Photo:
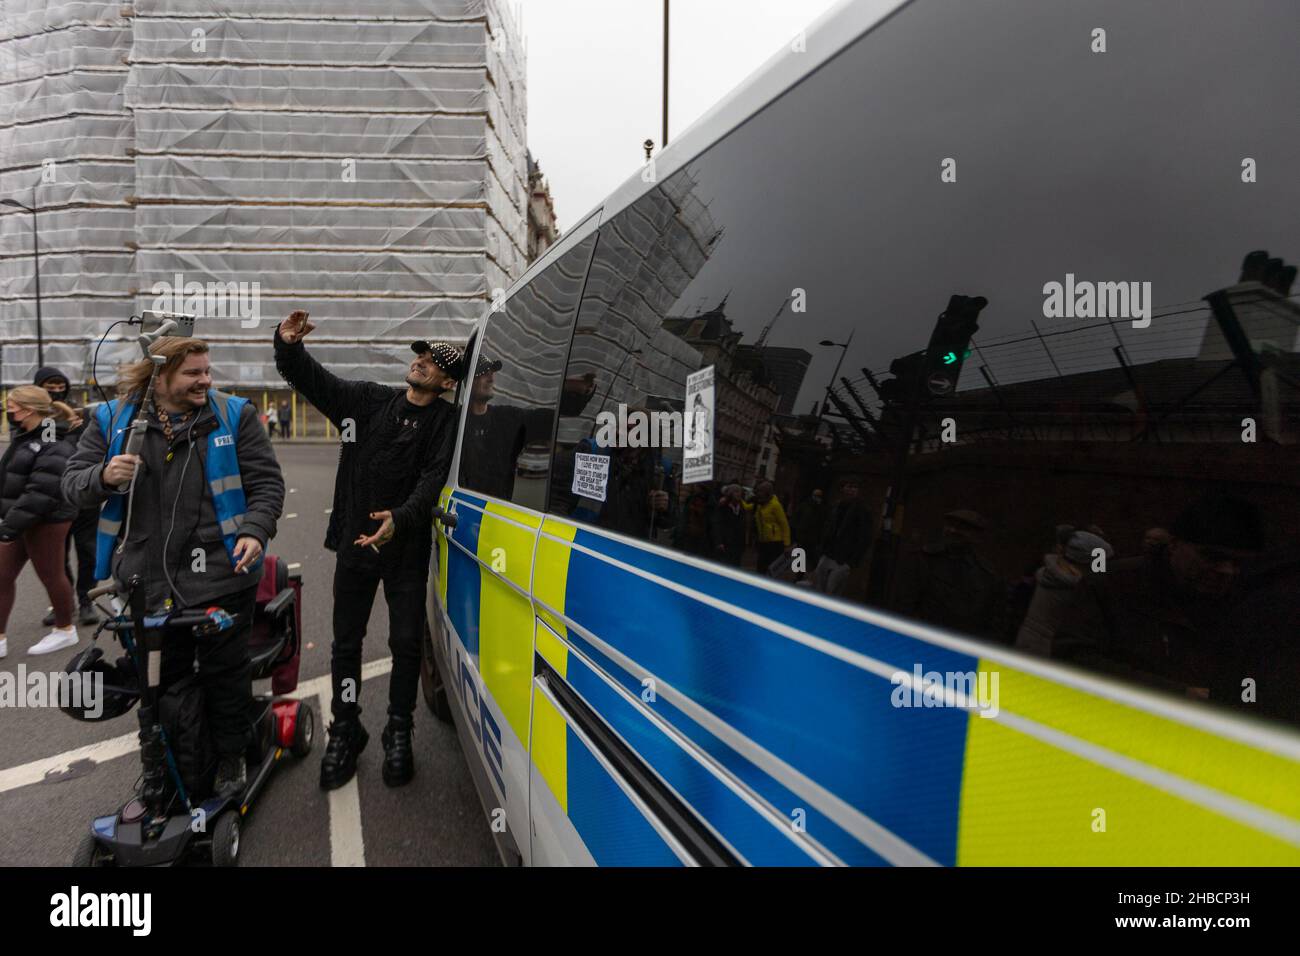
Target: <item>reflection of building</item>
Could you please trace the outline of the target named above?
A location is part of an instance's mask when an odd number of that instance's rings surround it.
[[[811,354],[802,348],[765,346],[762,352],[762,360],[780,397],[776,412],[782,415],[792,414],[794,410],[794,403],[800,391],[811,360]]]
[[[528,178],[529,194],[528,211],[527,260],[531,263],[541,256],[557,240],[558,232],[553,202],[549,185],[537,162],[529,151],[528,158]]]
[[[590,402],[580,417],[561,419],[556,442],[567,447],[594,431],[593,423],[597,413],[624,404],[683,410],[686,376],[707,364],[695,349],[664,329],[662,321],[713,252],[722,235],[704,203],[695,194],[696,184],[688,168],[678,173],[602,229],[601,241],[587,278],[569,365],[568,375],[596,374],[598,400]]]
[[[725,312],[726,297],[708,313],[682,318],[665,318],[663,328],[700,352],[702,367],[714,366],[716,386],[715,434],[716,438],[714,475],[717,479],[748,482],[758,470],[768,426],[781,398],[763,360],[766,351],[740,344],[742,333],[735,331]]]

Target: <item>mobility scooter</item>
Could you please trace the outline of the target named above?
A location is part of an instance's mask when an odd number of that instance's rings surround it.
[[[310,704],[281,696],[296,688],[301,635],[301,580],[273,555],[265,556],[249,642],[253,679],[271,678],[273,695],[254,696],[248,715],[250,742],[246,756],[247,783],[242,792],[224,797],[212,793],[216,761],[203,728],[201,691],[192,675],[159,692],[160,654],[168,633],[189,628],[196,642],[239,623],[220,608],[190,609],[147,615],[138,578],[131,582],[126,595],[116,595],[112,613],[95,635],[111,632],[127,653],[110,666],[98,645],[78,654],[68,666],[70,675],[103,675],[102,712],[97,719],[120,716],[138,700],[142,771],[138,792],[114,813],[95,818],[76,849],[73,866],[133,866],[170,865],[207,858],[215,866],[234,866],[239,860],[241,823],[286,752],[303,759],[312,750],[315,719]],[[108,582],[91,592],[93,597],[115,596],[116,585]],[[91,719],[83,708],[63,708],[76,719]]]

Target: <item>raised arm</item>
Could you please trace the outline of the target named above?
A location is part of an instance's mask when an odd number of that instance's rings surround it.
[[[285,381],[341,430],[343,419],[357,416],[365,405],[374,400],[387,400],[392,390],[376,383],[342,379],[330,372],[306,352],[302,339],[316,326],[308,320],[306,311],[296,310],[284,322],[277,326],[274,335],[274,346],[276,369]]]

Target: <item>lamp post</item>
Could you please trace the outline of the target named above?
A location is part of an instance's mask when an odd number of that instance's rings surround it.
[[[43,334],[39,272],[39,245],[37,225],[37,209],[34,205],[30,207],[14,199],[7,198],[0,201],[0,205],[8,205],[22,209],[30,213],[32,217],[34,274],[35,290],[37,346],[38,353],[37,362],[38,368],[44,365],[43,354]],[[35,203],[35,195],[32,202]]]
[[[662,104],[662,128],[661,149],[668,144],[668,111],[669,89],[669,0],[664,0],[663,11],[663,81]]]
[[[834,342],[828,339],[822,340],[819,344],[824,347],[840,347],[842,351],[833,373],[828,383],[825,395],[822,402],[819,417],[824,416],[834,384],[839,374],[840,368],[852,340],[855,330],[851,330],[847,341],[843,343]]]

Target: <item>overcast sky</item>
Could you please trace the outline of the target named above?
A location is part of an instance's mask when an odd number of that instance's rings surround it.
[[[528,144],[550,183],[560,229],[567,229],[633,173],[643,161],[642,141],[661,137],[662,0],[524,0],[519,4],[528,51]],[[669,142],[824,12],[837,0],[679,0],[671,5],[670,54]]]

